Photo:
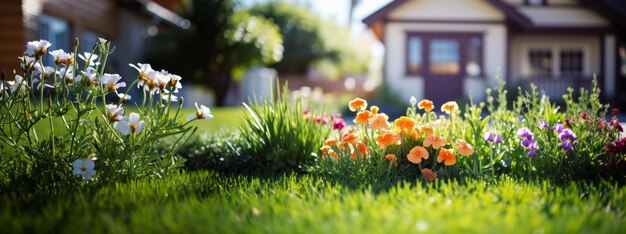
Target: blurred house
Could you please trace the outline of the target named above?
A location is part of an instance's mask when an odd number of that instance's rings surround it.
[[[69,52],[72,48],[75,36],[80,38],[80,46],[79,51],[91,51],[99,36],[111,40],[116,49],[107,62],[107,70],[120,74],[126,80],[133,80],[137,75],[136,71],[128,66],[129,63],[143,62],[144,39],[168,30],[187,30],[190,26],[190,22],[152,0],[1,0],[0,5],[0,69],[6,70],[7,75],[11,75],[13,69],[19,70],[19,62],[17,57],[22,55],[27,41],[42,39],[50,41],[53,45],[47,50],[63,49]],[[165,4],[170,4],[171,0],[160,0]]]
[[[389,86],[407,100],[411,96],[430,99],[438,103],[459,98],[471,94],[476,99],[484,99],[484,88],[497,85],[496,76],[499,72],[509,85],[526,85],[532,81],[554,99],[560,99],[567,87],[590,87],[593,75],[597,74],[604,98],[609,101],[626,102],[626,1],[620,0],[394,0],[363,20],[385,46],[384,76]]]

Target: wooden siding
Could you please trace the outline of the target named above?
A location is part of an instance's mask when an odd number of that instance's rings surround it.
[[[22,21],[22,13],[21,0],[2,0],[0,3],[0,69],[4,69],[7,75],[11,77],[13,69],[17,69],[19,66],[18,56],[22,54],[25,47],[24,43]]]

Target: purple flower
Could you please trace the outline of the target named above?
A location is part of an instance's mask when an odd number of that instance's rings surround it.
[[[528,128],[524,127],[523,127],[519,129],[518,128],[517,135],[518,136],[522,138],[533,140],[534,139],[534,135]]]
[[[562,130],[563,132],[564,126],[562,124],[556,123],[555,123],[552,128],[552,130],[557,131],[555,132],[561,133]]]
[[[536,152],[538,149],[539,148],[537,143],[535,140],[530,146],[530,150],[527,155],[530,157],[532,157],[536,155]]]
[[[542,129],[546,129],[548,126],[548,122],[545,120],[538,120],[537,123],[539,128]]]
[[[500,135],[496,135],[495,138],[494,143],[498,144],[503,143],[503,140]]]
[[[532,145],[537,143],[536,142],[536,141],[532,139],[524,139],[521,143],[522,146],[526,148],[531,148]]]
[[[333,125],[333,129],[335,130],[339,130],[343,129],[346,125],[346,123],[342,118],[338,118],[334,120]]]
[[[494,134],[491,132],[486,132],[484,135],[484,140],[488,142],[494,142],[495,138],[494,139]]]
[[[577,139],[576,138],[576,134],[572,131],[571,130],[566,128],[567,129],[563,129],[559,134],[558,137],[560,141],[571,140]]]
[[[570,140],[565,140],[560,146],[560,148],[571,152],[572,151],[574,150],[572,144]]]

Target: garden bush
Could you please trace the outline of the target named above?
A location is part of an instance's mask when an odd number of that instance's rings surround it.
[[[183,161],[174,154],[174,149],[196,130],[178,121],[183,100],[174,95],[182,88],[181,77],[163,70],[159,71],[153,70],[149,64],[129,65],[137,69],[139,75],[127,88],[137,87],[143,91],[142,101],[130,104],[129,88],[125,92],[121,89],[128,86],[119,75],[104,72],[108,56],[115,51],[110,41],[100,38],[90,52],[77,53],[79,39],[75,40],[73,53],[61,50],[47,51],[50,43],[44,40],[28,42],[24,56],[20,57],[21,73],[10,76],[3,75],[0,84],[0,151],[0,174],[2,190],[16,193],[49,195],[66,190],[77,190],[81,185],[98,186],[145,177],[162,177],[181,166]],[[212,118],[209,108],[195,104],[198,112],[189,116],[188,120]],[[167,148],[157,150],[156,146],[167,136],[177,136],[175,141]],[[45,56],[52,56],[51,67],[44,63]],[[130,108],[137,111],[129,113]]]

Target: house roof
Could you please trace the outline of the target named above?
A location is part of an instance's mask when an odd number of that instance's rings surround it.
[[[580,0],[581,4],[586,7],[588,7],[601,15],[625,28],[626,26],[626,2],[619,0]],[[507,18],[515,24],[526,30],[539,29],[543,28],[534,22],[528,17],[513,6],[501,0],[487,0],[485,1],[503,13],[504,13]],[[393,0],[388,4],[365,18],[362,20],[368,27],[372,27],[379,22],[384,21],[388,14],[409,0]],[[553,29],[550,26],[549,29]]]
[[[189,29],[191,25],[190,21],[167,8],[161,5],[157,1],[149,0],[118,0],[122,3],[134,8],[139,9],[143,12],[149,15],[157,18],[165,22],[170,25],[180,29],[185,30]],[[159,2],[164,2],[163,0]]]

